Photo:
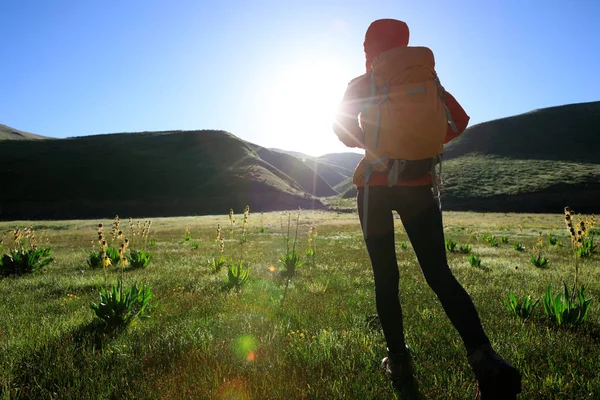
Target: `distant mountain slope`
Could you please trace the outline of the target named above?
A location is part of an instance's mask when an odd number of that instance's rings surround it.
[[[318,161],[328,163],[328,164],[338,166],[350,171],[352,173],[362,158],[364,154],[362,154],[351,152],[346,152],[344,153],[335,153],[327,154],[323,156],[317,158]]]
[[[172,131],[100,135],[56,140],[32,141],[7,141],[0,146],[0,180],[6,190],[0,191],[0,219],[36,219],[109,217],[115,214],[131,216],[160,216],[214,214],[227,214],[230,208],[241,211],[248,203],[253,211],[280,210],[298,208],[324,208],[320,201],[307,193],[296,181],[260,157],[251,144],[223,131]]]
[[[0,124],[0,141],[7,140],[29,140],[46,139],[46,137],[26,132],[18,130],[6,125]]]
[[[335,187],[341,182],[342,182],[352,175],[352,171],[346,169],[340,166],[330,164],[326,162],[322,162],[315,158],[305,159],[304,163],[310,168],[314,171],[329,185],[335,190]]]
[[[560,160],[581,162],[585,161],[597,163],[600,159],[600,102],[573,104],[542,109],[519,115],[478,124],[469,128],[460,136],[447,146],[444,153],[446,159],[456,158],[467,154],[484,154],[510,158]]]
[[[468,129],[446,147],[444,169],[445,184],[443,193],[446,208],[490,211],[560,212],[566,204],[582,212],[599,212],[600,180],[600,102],[594,102],[552,107],[476,125]]]
[[[256,145],[252,145],[259,157],[290,177],[298,183],[302,189],[308,193],[319,197],[323,197],[335,195],[336,193],[325,180],[310,167],[310,163],[304,164],[300,159],[280,151],[267,149]]]
[[[275,148],[270,148],[267,150],[276,151],[274,152],[284,153],[294,157],[302,159],[305,158],[312,158],[312,156],[307,155],[303,153]]]
[[[314,157],[301,153],[283,150],[276,150],[279,152],[291,155],[301,160],[321,177],[332,188],[347,180],[353,173],[356,166],[362,157],[362,155],[353,152],[337,153],[331,153],[318,157]]]

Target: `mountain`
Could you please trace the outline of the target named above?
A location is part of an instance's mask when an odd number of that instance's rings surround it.
[[[263,148],[254,144],[253,146],[259,157],[290,177],[297,182],[304,191],[313,195],[320,197],[332,196],[337,194],[325,180],[314,170],[310,168],[310,163],[304,163],[298,158],[276,150]]]
[[[347,180],[353,173],[356,166],[363,155],[351,152],[339,153],[331,153],[318,157],[314,157],[301,153],[291,151],[277,150],[277,151],[291,155],[299,159],[307,165],[314,171],[332,188]],[[336,190],[337,194],[341,192]]]
[[[55,140],[35,140],[43,137],[0,125],[0,136],[5,139],[0,146],[0,219],[44,219],[109,218],[118,215],[137,217],[218,214],[227,214],[230,208],[241,211],[248,203],[253,211],[287,210],[299,208],[327,208],[324,201],[340,210],[346,207],[341,198],[355,197],[356,191],[351,181],[352,172],[362,155],[355,153],[336,153],[318,157],[266,148],[242,140],[227,132],[210,130],[127,133],[89,136]],[[547,108],[479,124],[469,128],[445,148],[442,192],[443,208],[447,210],[560,213],[566,204],[581,213],[600,213],[600,201],[600,101]]]
[[[259,153],[272,161],[276,158],[281,168],[284,164],[296,166],[295,175],[307,177],[311,172],[301,162],[288,155],[273,155],[224,131],[169,131],[97,135],[56,140],[5,141],[0,147],[0,180],[5,190],[0,191],[0,219],[63,219],[109,217],[116,214],[136,217],[214,214],[227,214],[230,208],[240,212],[248,203],[253,211],[285,210],[299,208],[325,208],[319,199],[311,195],[294,179],[261,157]],[[323,182],[317,179],[316,191],[327,195],[335,192]]]
[[[306,154],[294,151],[290,151],[276,148],[269,148],[269,150],[281,153],[284,153],[300,159],[307,158],[312,158],[312,156],[306,155]]]
[[[523,114],[482,123],[469,128],[465,132],[446,147],[444,154],[446,160],[470,154],[483,154],[516,159],[523,159],[558,160],[572,162],[588,162],[597,163],[600,159],[597,152],[600,147],[600,102],[573,104],[536,110]]]
[[[600,204],[597,200],[600,195],[600,102],[591,102],[540,109],[528,113],[478,124],[468,129],[446,147],[444,169],[445,184],[443,190],[444,208],[462,210],[521,212],[560,212],[565,205],[569,205],[579,212],[600,212]]]
[[[364,154],[362,154],[351,152],[347,152],[343,153],[335,153],[327,154],[316,159],[320,162],[344,168],[346,170],[353,172],[356,167],[361,159],[362,159]]]
[[[18,130],[6,125],[0,124],[0,141],[9,140],[30,140],[47,139],[46,137]]]

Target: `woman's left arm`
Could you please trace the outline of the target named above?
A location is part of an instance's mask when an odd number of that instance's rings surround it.
[[[338,108],[333,126],[334,132],[342,143],[349,147],[364,148],[364,133],[359,123],[359,115],[368,99],[369,87],[369,76],[365,74],[353,80],[349,83],[341,103]]]

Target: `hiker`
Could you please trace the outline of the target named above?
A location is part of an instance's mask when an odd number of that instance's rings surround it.
[[[464,131],[470,119],[452,95],[444,90],[435,73],[433,53],[427,47],[409,47],[409,30],[406,23],[392,19],[382,19],[372,23],[366,32],[364,43],[367,72],[349,83],[336,117],[334,132],[346,146],[365,149],[365,156],[355,170],[353,181],[358,189],[357,202],[360,221],[374,274],[376,307],[387,345],[387,356],[382,361],[382,366],[390,377],[394,387],[406,398],[419,398],[410,352],[405,342],[401,307],[398,296],[399,274],[395,250],[393,211],[398,213],[413,247],[426,281],[438,297],[448,317],[462,338],[478,386],[476,398],[489,399],[514,399],[521,390],[520,372],[499,356],[492,348],[470,297],[453,275],[447,263],[436,168],[440,164],[443,145]]]

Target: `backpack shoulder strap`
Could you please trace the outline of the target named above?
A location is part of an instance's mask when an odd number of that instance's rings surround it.
[[[449,109],[446,103],[446,94],[445,90],[441,84],[441,83],[437,74],[434,70],[433,72],[434,76],[434,82],[436,83],[440,97],[444,106],[446,113],[447,120],[453,132],[457,133],[458,129],[453,119]]]

